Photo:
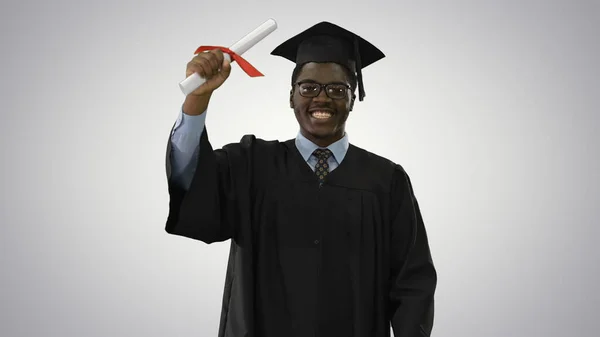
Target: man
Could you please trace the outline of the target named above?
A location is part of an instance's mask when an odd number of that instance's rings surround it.
[[[231,248],[226,277],[219,337],[390,337],[390,323],[396,337],[429,336],[432,330],[434,294],[437,278],[419,208],[408,176],[401,166],[349,143],[345,123],[354,105],[357,86],[360,100],[364,97],[362,69],[385,56],[379,50],[362,38],[336,25],[324,21],[281,44],[272,53],[295,62],[289,101],[300,127],[297,137],[286,141],[265,141],[250,135],[216,150],[212,149],[205,122],[210,97],[228,78],[231,68],[219,50],[198,54],[187,66],[187,75],[197,72],[208,80],[204,85],[186,97],[180,117],[174,128],[167,153],[167,173],[169,181],[170,208],[166,226],[166,232],[210,243],[231,239]]]

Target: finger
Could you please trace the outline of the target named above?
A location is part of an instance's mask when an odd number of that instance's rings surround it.
[[[219,76],[223,79],[221,80],[226,80],[229,76],[231,72],[231,63],[225,59],[224,59],[221,66],[221,71],[219,72]]]
[[[199,75],[205,79],[209,79],[214,76],[212,68],[209,61],[205,58],[202,58],[196,62],[195,65],[199,70]]]
[[[219,65],[222,63],[224,56],[224,55],[223,51],[219,49],[216,49],[211,51],[211,53],[215,56],[218,63],[216,64]]]
[[[216,75],[220,71],[221,65],[223,61],[223,56],[222,52],[218,51],[222,54],[218,55],[217,53],[210,53],[213,55],[207,59],[210,63],[211,68],[213,71],[212,76]]]
[[[193,73],[197,73],[202,76],[205,75],[201,65],[203,61],[204,57],[201,53],[193,57],[187,65],[187,72],[188,76]]]
[[[193,59],[194,64],[201,69],[201,75],[205,78],[210,78],[214,76],[218,71],[217,63],[216,59],[217,57],[213,51],[207,51],[209,52],[204,52],[200,54]]]
[[[196,62],[192,61],[189,61],[186,68],[186,77],[189,76],[194,73],[197,73],[202,76],[202,74],[200,74],[204,71],[198,66]]]

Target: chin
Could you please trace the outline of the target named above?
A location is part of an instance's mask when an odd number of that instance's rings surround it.
[[[317,125],[318,126],[311,125],[307,127],[305,127],[305,129],[308,133],[309,134],[316,139],[323,139],[321,140],[336,138],[340,133],[343,134],[338,128],[333,127],[329,127]]]
[[[335,114],[331,117],[327,119],[316,119],[308,113],[304,113],[301,115],[297,114],[298,120],[305,136],[310,139],[311,137],[315,140],[327,140],[335,138],[340,134],[343,134],[343,126],[339,124],[338,116]]]
[[[322,137],[330,136],[334,134],[336,130],[336,128],[328,125],[322,125],[311,123],[307,123],[304,127],[304,129],[312,134]]]

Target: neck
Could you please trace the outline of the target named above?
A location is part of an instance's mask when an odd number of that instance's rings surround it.
[[[300,130],[301,134],[306,138],[318,146],[323,148],[327,147],[343,138],[345,134],[344,130],[339,130],[341,131],[333,135],[329,135],[321,137],[317,135],[309,134],[310,133],[303,131],[305,130]]]

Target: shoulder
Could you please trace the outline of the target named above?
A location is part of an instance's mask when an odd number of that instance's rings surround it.
[[[252,134],[247,134],[241,137],[240,143],[239,141],[240,146],[248,148],[252,148],[265,151],[272,150],[279,150],[286,147],[288,141],[284,142],[277,140],[270,140],[259,138]]]
[[[360,147],[350,143],[350,148],[355,151],[358,157],[362,164],[367,165],[368,168],[382,170],[387,172],[391,174],[397,174],[399,173],[404,174],[406,173],[402,165],[387,158],[373,152]]]
[[[410,179],[408,174],[403,165],[390,159],[378,154],[355,145],[351,144],[351,148],[355,151],[357,159],[364,170],[370,172],[376,172],[377,178],[380,182],[392,190],[403,189],[410,186]]]
[[[267,148],[276,147],[280,146],[281,142],[277,140],[267,140],[256,137],[254,134],[244,134],[238,142],[232,142],[227,144],[223,146],[223,149],[236,148],[247,148],[245,149],[254,148]]]
[[[222,150],[229,153],[242,152],[252,157],[269,156],[288,150],[290,141],[269,140],[260,138],[253,134],[244,134],[238,142],[229,143],[223,146]]]

